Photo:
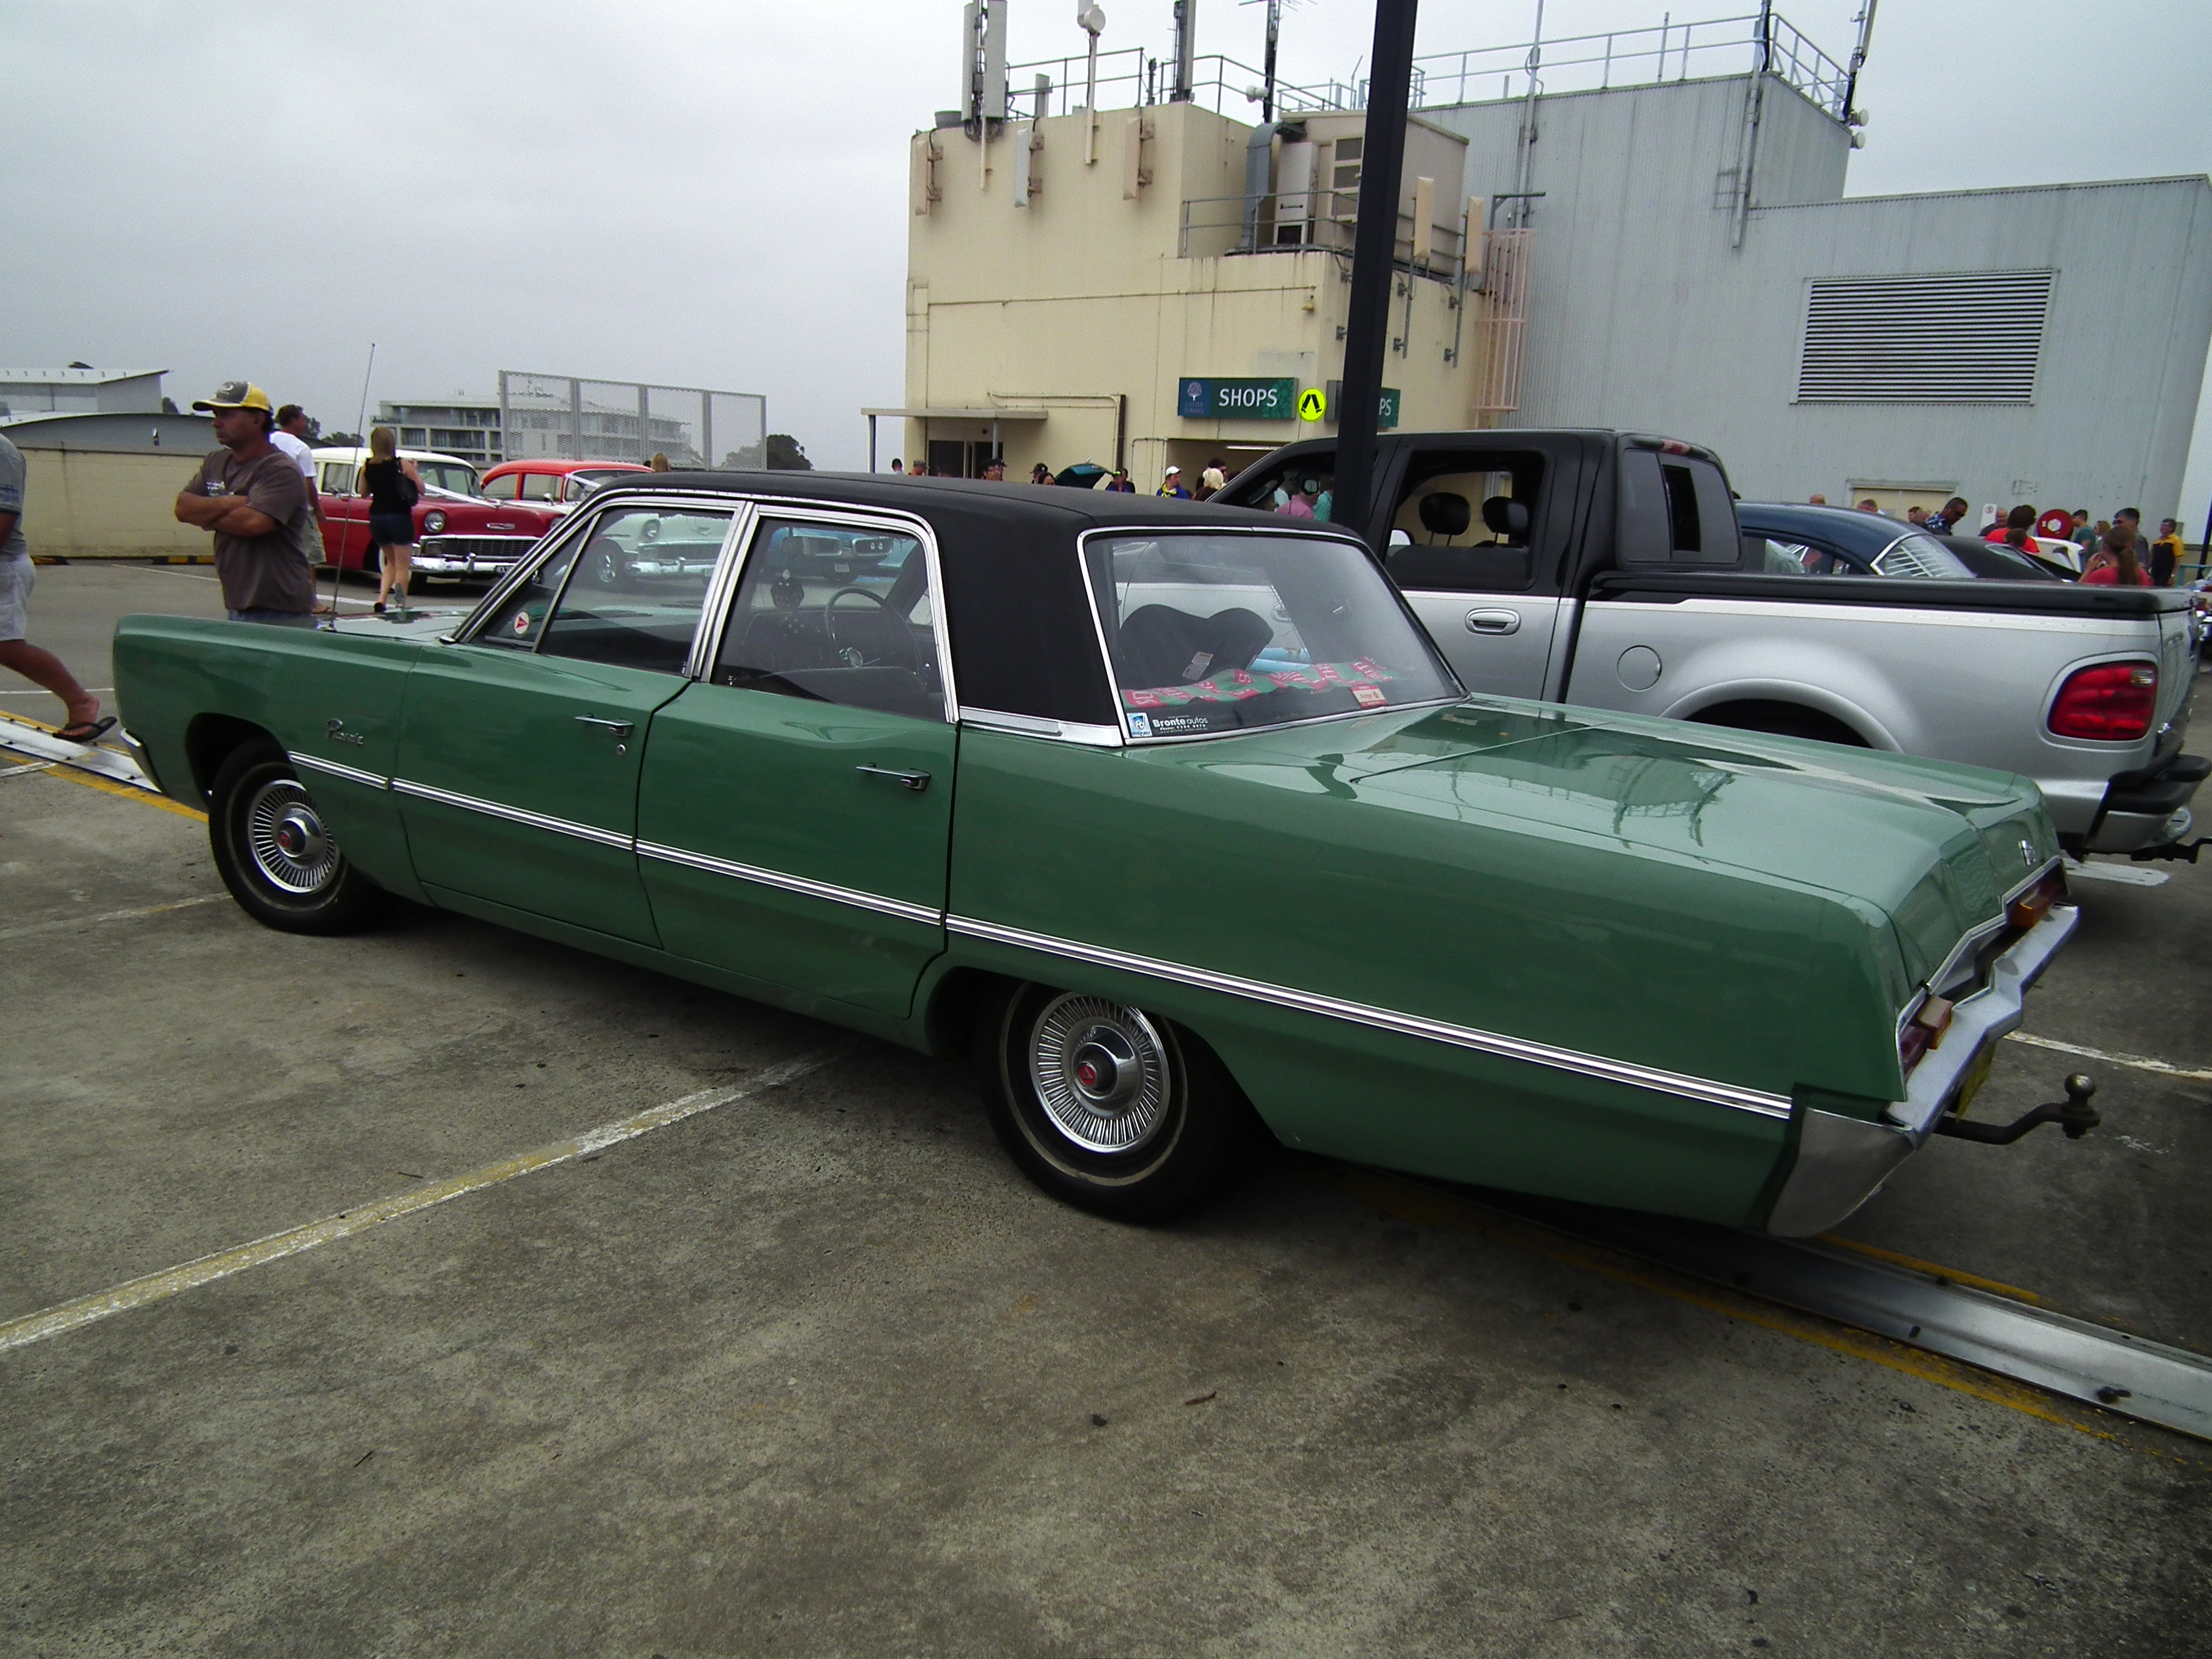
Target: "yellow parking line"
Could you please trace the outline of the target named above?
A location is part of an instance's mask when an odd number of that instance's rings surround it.
[[[2041,1305],[2042,1298],[2035,1292],[1993,1279],[1984,1278],[1832,1234],[1822,1234],[1816,1242],[1834,1248],[1840,1249],[1990,1293],[2034,1305]]]
[[[366,1231],[410,1214],[566,1162],[784,1084],[827,1065],[842,1051],[842,1044],[771,1067],[745,1085],[703,1091],[640,1112],[561,1141],[201,1258],[46,1310],[0,1323],[0,1352],[28,1345],[271,1261]]]
[[[1342,1168],[1328,1173],[1323,1181],[1376,1209],[1411,1223],[1469,1232],[1892,1370],[2040,1419],[2192,1467],[2212,1468],[2165,1451],[2141,1446],[2062,1412],[2057,1398],[1970,1365],[1652,1266],[1607,1247],[1588,1244],[1547,1227],[1489,1212],[1423,1186],[1373,1171]]]
[[[54,769],[44,775],[63,780],[112,795],[153,806],[204,823],[208,820],[205,813],[150,792],[57,764]]]

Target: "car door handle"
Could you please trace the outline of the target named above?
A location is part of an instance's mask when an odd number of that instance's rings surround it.
[[[1521,624],[1521,615],[1517,611],[1498,609],[1478,609],[1467,611],[1463,620],[1466,629],[1472,633],[1498,635],[1510,635],[1516,632]]]
[[[931,780],[931,773],[888,769],[868,764],[860,764],[854,769],[858,773],[892,780],[908,790],[920,792],[926,789]]]
[[[610,719],[586,714],[580,714],[574,717],[578,723],[588,724],[603,728],[617,738],[627,738],[635,730],[634,722]]]

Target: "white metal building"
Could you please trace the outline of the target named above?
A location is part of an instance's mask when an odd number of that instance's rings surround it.
[[[1853,139],[1844,70],[1774,17],[1763,45],[1755,18],[1671,50],[1653,51],[1654,29],[1545,46],[1539,85],[1598,83],[1528,98],[1527,78],[1426,58],[1422,118],[1468,136],[1466,194],[1543,191],[1527,209],[1532,249],[1521,404],[1507,424],[1605,426],[1666,432],[1713,445],[1747,497],[1875,497],[1887,508],[1960,493],[1977,504],[2087,507],[2097,518],[2132,504],[2152,519],[2175,513],[2212,331],[2212,183],[2203,175],[1861,198],[1843,196]],[[1495,87],[1500,96],[1446,105],[1438,94]],[[1524,45],[1495,54],[1504,63],[1525,62]]]
[[[117,372],[102,370],[78,362],[65,368],[0,369],[0,417],[58,413],[66,414],[156,413],[162,409],[161,381],[166,370]]]

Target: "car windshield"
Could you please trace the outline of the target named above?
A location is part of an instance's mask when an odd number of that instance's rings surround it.
[[[477,475],[473,468],[460,463],[423,460],[417,462],[417,468],[424,486],[459,495],[472,495],[477,493]]]
[[[1086,546],[1089,573],[1115,675],[1120,716],[1132,738],[1204,735],[1455,698],[1460,690],[1373,561],[1357,544],[1285,534],[1194,532],[1102,537]]]

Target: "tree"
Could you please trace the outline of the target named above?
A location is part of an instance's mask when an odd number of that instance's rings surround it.
[[[769,434],[765,439],[766,466],[769,470],[812,471],[812,465],[796,440],[788,434]]]
[[[161,412],[169,415],[176,415],[181,412],[173,398],[164,395],[161,399]]]

